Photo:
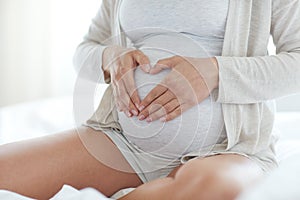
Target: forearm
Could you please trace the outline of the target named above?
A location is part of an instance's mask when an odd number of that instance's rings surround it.
[[[93,20],[89,28],[88,32],[84,38],[83,42],[77,47],[73,60],[74,66],[79,76],[92,81],[104,83],[105,79],[104,74],[102,68],[102,59],[103,53],[105,48],[112,43],[111,38],[112,34],[110,25],[111,19],[111,15],[112,1],[103,1],[101,6]]]
[[[107,46],[97,44],[93,42],[83,42],[78,46],[73,59],[74,66],[77,72],[78,72],[78,76],[87,79],[100,83],[104,83],[106,79],[105,74],[102,68],[102,61],[103,53],[106,47]]]
[[[217,57],[219,65],[219,92],[217,101],[221,103],[246,104],[256,103],[281,97],[295,93],[300,92],[300,26],[299,22],[300,14],[300,1],[290,0],[283,1],[277,0],[272,1],[272,10],[271,23],[267,30],[272,35],[274,43],[276,47],[277,55],[273,56],[263,56],[265,51],[267,51],[267,46],[261,45],[261,51],[254,53],[253,49],[243,56],[249,57]],[[260,42],[258,38],[254,41],[249,40],[248,46]],[[227,56],[231,56],[228,51]]]
[[[247,104],[261,102],[266,100],[270,100],[294,93],[300,92],[300,53],[296,52],[292,53],[282,53],[275,56],[247,57],[217,57],[219,65],[219,93],[217,101],[223,103]]]

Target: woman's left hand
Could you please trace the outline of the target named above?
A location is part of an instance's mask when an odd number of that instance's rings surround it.
[[[172,68],[171,72],[163,79],[163,81],[150,91],[148,95],[141,101],[139,108],[140,112],[138,118],[142,120],[146,119],[147,123],[159,119],[163,122],[169,121],[180,115],[185,111],[201,102],[210,95],[212,90],[218,87],[218,79],[219,75],[218,68],[218,64],[216,58],[193,58],[189,57],[173,56],[173,57],[161,60],[150,70],[149,74],[156,74],[167,68]]]

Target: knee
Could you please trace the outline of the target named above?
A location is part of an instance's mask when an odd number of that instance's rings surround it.
[[[176,175],[174,181],[177,188],[178,193],[176,196],[180,199],[214,199],[231,200],[235,199],[240,192],[241,192],[242,188],[238,182],[226,172],[219,170],[215,170],[214,166],[205,165],[201,165],[195,162],[189,162],[181,168]]]

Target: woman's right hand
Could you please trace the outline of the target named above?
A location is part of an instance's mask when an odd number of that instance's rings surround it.
[[[133,48],[124,48],[120,46],[109,46],[104,50],[102,60],[102,66],[104,73],[106,81],[109,77],[112,84],[113,92],[116,104],[118,110],[123,112],[129,117],[138,116],[139,112],[139,105],[141,101],[137,91],[134,79],[134,73],[135,69],[139,66],[145,73],[149,73],[150,69],[150,61],[148,57],[141,51]]]

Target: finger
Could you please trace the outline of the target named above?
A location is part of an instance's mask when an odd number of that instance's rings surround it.
[[[165,122],[171,121],[172,120],[176,118],[181,115],[184,111],[185,111],[190,107],[186,104],[181,104],[180,106],[175,109],[170,113],[166,115],[167,116],[161,118],[160,121]]]
[[[132,115],[128,110],[126,106],[122,100],[122,97],[121,99],[119,95],[115,97],[115,99],[116,103],[115,103],[117,108],[119,112],[123,112],[129,117],[133,116]]]
[[[112,80],[111,85],[112,83],[112,89],[113,97],[115,101],[115,105],[118,111],[121,111],[121,105],[119,101],[119,98],[116,86],[115,80]]]
[[[140,112],[139,109],[138,110],[141,101],[137,90],[136,88],[135,91],[132,93],[131,98],[134,105],[134,106],[136,113],[132,113],[136,116],[138,116],[139,112]]]
[[[144,72],[149,73],[150,69],[151,69],[150,62],[149,58],[142,52],[138,50],[133,53],[133,57],[136,62]]]
[[[126,90],[129,97],[129,109],[131,113],[135,116],[137,116],[139,114],[139,110],[138,108],[140,104],[141,101],[137,91],[136,88],[133,77],[131,78],[125,79],[123,80],[125,85]]]
[[[168,90],[167,91],[156,99],[148,106],[145,109],[140,112],[139,116],[139,120],[143,120],[147,118],[150,114],[155,112],[160,109],[166,104],[176,98],[172,92]]]
[[[167,88],[159,84],[160,85],[158,85],[150,91],[146,97],[144,98],[140,104],[139,109],[141,111],[151,104],[153,101],[163,94],[168,90]]]
[[[120,80],[119,80],[117,84],[118,92],[118,100],[120,103],[121,109],[128,117],[132,117],[132,111],[133,111],[135,107],[131,101],[131,100],[128,94],[123,81],[122,79]]]
[[[118,111],[123,112],[124,112],[127,110],[126,103],[125,105],[121,97],[122,92],[120,86],[120,80],[118,80],[122,78],[118,78],[118,74],[117,76],[115,72],[112,72],[112,80],[111,84],[112,82],[113,95],[115,99],[115,104],[118,110]]]
[[[124,103],[123,102],[121,97],[120,99],[119,95],[116,99],[117,101],[116,105],[120,108],[118,109],[120,112],[124,112],[124,115],[125,113],[127,117],[132,117],[132,113],[130,112],[129,111]]]
[[[180,106],[179,102],[175,99],[174,99],[170,101],[164,105],[158,110],[150,114],[148,118],[145,120],[148,122],[154,121],[160,119],[161,119],[166,116],[172,112]]]
[[[139,112],[138,107],[141,101],[137,91],[136,88],[134,77],[135,63],[134,65],[131,59],[126,59],[125,61],[124,59],[123,65],[130,66],[134,66],[127,70],[125,74],[123,74],[122,79],[125,88],[130,100],[128,100],[128,108],[130,112],[136,116],[137,116]]]
[[[122,80],[124,84],[125,88],[130,100],[128,103],[130,111],[136,116],[137,116],[139,112],[138,107],[141,101],[137,91],[136,88],[135,82],[134,80],[134,76],[132,71],[128,71],[124,76],[122,79]]]
[[[163,69],[172,68],[176,66],[181,60],[182,58],[179,56],[173,56],[173,57],[162,59],[158,61],[150,71],[149,73],[152,74],[156,74],[163,70]]]
[[[111,82],[112,86],[112,89],[113,97],[115,101],[115,106],[116,106],[118,111],[121,112],[125,111],[124,108],[125,110],[125,106],[122,101],[120,101],[119,93],[118,84],[118,80],[117,82],[114,75]]]
[[[160,64],[156,64],[153,68],[150,68],[149,74],[153,74],[151,75],[157,74],[163,70],[166,69],[171,68],[169,66]]]
[[[137,109],[138,105],[139,101],[140,103],[140,99],[136,91],[132,92],[132,94],[129,93],[126,88],[126,85],[123,81],[123,83],[125,90],[124,99],[122,95],[121,97],[123,98],[123,103],[124,101],[127,109],[127,110],[135,116],[138,116],[139,112],[138,107]],[[132,97],[134,97],[135,101],[134,102]]]

